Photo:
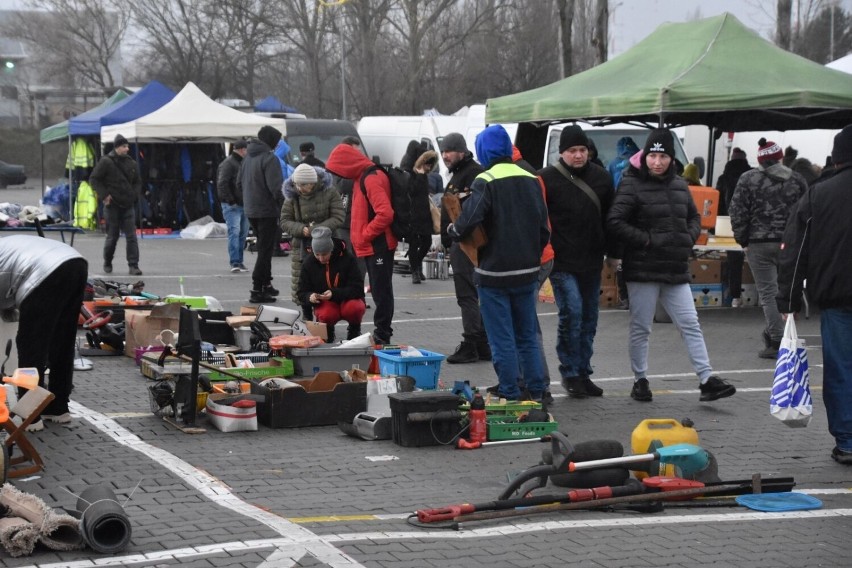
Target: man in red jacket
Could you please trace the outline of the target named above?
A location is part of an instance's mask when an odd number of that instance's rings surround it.
[[[336,176],[353,181],[351,220],[351,239],[356,256],[365,259],[371,287],[371,292],[375,307],[373,339],[376,344],[389,344],[392,334],[392,322],[394,310],[394,302],[392,281],[394,253],[398,242],[391,230],[394,213],[391,203],[391,186],[387,175],[365,156],[359,149],[347,144],[340,144],[331,153],[326,163],[326,169]]]

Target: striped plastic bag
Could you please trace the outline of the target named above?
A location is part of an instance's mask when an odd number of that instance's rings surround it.
[[[791,427],[806,427],[811,419],[813,408],[809,382],[809,374],[806,348],[804,340],[799,339],[793,314],[788,314],[784,334],[779,348],[770,400],[770,414]]]

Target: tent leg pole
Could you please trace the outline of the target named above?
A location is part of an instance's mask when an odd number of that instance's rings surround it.
[[[714,187],[712,181],[713,180],[716,144],[716,128],[712,126],[709,130],[710,134],[708,144],[707,172],[706,175],[706,185],[710,187]]]

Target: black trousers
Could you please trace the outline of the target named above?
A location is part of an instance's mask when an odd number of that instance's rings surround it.
[[[415,234],[408,239],[409,243],[408,256],[412,274],[422,271],[422,262],[431,247],[431,235],[423,234]]]
[[[249,221],[256,237],[256,243],[257,255],[255,265],[252,273],[253,289],[257,291],[262,291],[263,287],[271,284],[272,280],[272,272],[271,267],[274,250],[278,242],[278,238],[276,234],[281,232],[277,218],[270,217],[266,218],[250,218]]]
[[[474,266],[468,257],[461,249],[458,242],[453,242],[450,251],[450,261],[453,271],[453,278],[457,302],[461,310],[461,314],[463,330],[463,341],[476,345],[487,343],[488,339],[481,316],[477,289],[473,279],[474,273]]]
[[[46,366],[50,368],[49,390],[56,397],[43,412],[48,415],[59,415],[68,412],[68,403],[73,384],[74,357],[78,318],[80,312],[87,279],[88,265],[84,259],[78,258],[67,261],[59,266],[29,294],[19,307],[20,319],[16,338],[19,367],[34,367],[38,370],[40,387],[45,385],[44,373]]]
[[[369,277],[372,297],[375,305],[374,318],[374,336],[379,340],[389,344],[393,331],[391,325],[394,313],[394,300],[392,283],[394,250],[377,253],[371,256],[365,257],[367,270]]]

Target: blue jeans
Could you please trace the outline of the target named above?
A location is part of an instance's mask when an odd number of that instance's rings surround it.
[[[554,272],[549,276],[558,310],[558,335],[556,349],[560,364],[559,369],[563,379],[592,375],[593,371],[591,364],[594,339],[598,322],[600,287],[601,276],[599,271],[580,273]]]
[[[242,206],[223,203],[221,205],[223,217],[227,226],[228,234],[228,248],[229,262],[232,267],[243,263],[243,256],[245,243],[249,229],[249,223]]]
[[[111,265],[121,232],[125,233],[126,247],[126,258],[129,267],[138,267],[139,259],[139,251],[136,230],[135,207],[123,208],[113,204],[103,207],[106,218],[107,232],[103,253],[105,264]]]
[[[827,415],[829,432],[835,439],[837,447],[842,450],[852,452],[852,308],[833,308],[823,310],[821,316],[822,351],[824,360],[823,383],[823,397]]]
[[[539,283],[534,281],[521,286],[506,288],[478,287],[480,310],[488,339],[492,352],[492,362],[499,381],[500,394],[509,399],[519,399],[521,394],[518,384],[521,366],[527,388],[532,396],[541,396],[544,387],[539,345],[536,335],[536,297]]]

